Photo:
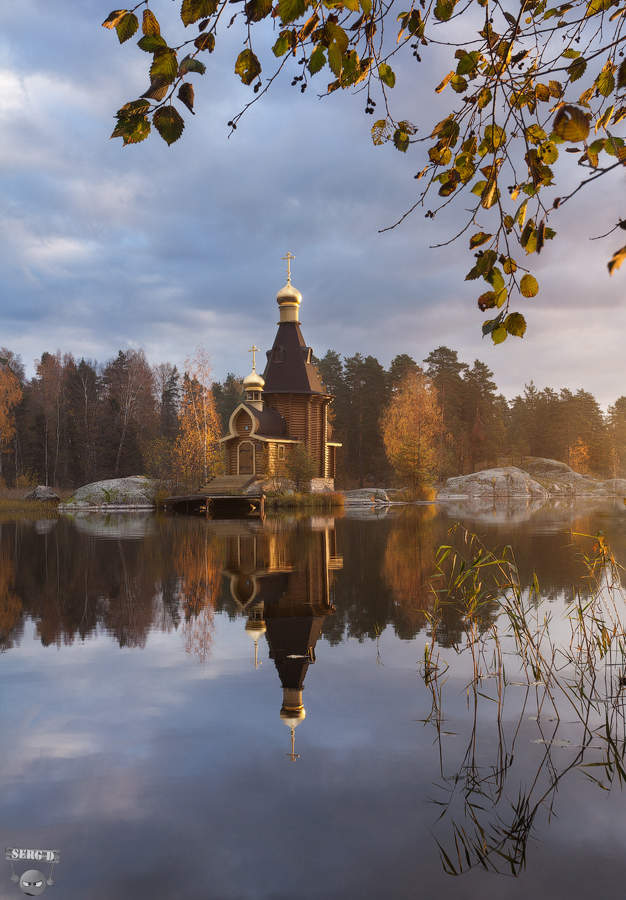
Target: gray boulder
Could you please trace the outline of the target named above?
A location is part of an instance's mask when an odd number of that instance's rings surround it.
[[[440,488],[437,495],[437,500],[460,499],[464,498],[490,500],[513,497],[544,498],[549,495],[547,490],[527,473],[516,467],[504,467],[484,470],[473,474],[454,477],[447,480]]]
[[[26,493],[20,497],[20,500],[25,501],[34,501],[56,503],[60,502],[61,498],[53,492],[51,488],[39,484],[34,490]]]
[[[144,476],[132,476],[127,478],[111,479],[93,483],[79,488],[69,500],[59,505],[59,510],[65,512],[87,509],[103,509],[107,510],[116,509],[151,509],[156,506],[155,497],[159,483]]]
[[[387,493],[384,489],[378,488],[366,488],[344,491],[343,494],[345,503],[350,505],[379,504],[388,504],[390,501]]]

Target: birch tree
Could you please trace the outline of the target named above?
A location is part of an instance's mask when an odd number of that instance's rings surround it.
[[[180,483],[188,487],[196,487],[218,472],[221,462],[218,441],[220,430],[220,425],[212,389],[212,368],[209,355],[203,348],[199,346],[194,357],[186,359],[180,404],[179,419],[179,432],[174,453],[176,476]]]
[[[382,430],[385,447],[391,464],[398,475],[418,495],[427,495],[427,489],[433,484],[439,463],[438,454],[441,431],[441,416],[435,389],[427,377],[421,371],[407,377],[392,398],[382,418]]]

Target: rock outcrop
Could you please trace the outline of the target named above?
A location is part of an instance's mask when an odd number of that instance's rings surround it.
[[[51,488],[43,485],[38,485],[35,489],[22,495],[19,500],[26,501],[33,501],[55,503],[60,503],[61,498],[53,492]]]
[[[503,467],[488,469],[468,475],[450,478],[438,488],[437,500],[480,499],[486,502],[505,498],[524,497],[531,499],[562,497],[586,497],[600,499],[616,496],[626,498],[626,479],[611,479],[604,481],[576,472],[566,464],[550,459],[530,457],[523,460],[518,467]]]
[[[454,477],[447,480],[438,490],[437,499],[441,500],[469,498],[494,499],[492,500],[511,497],[544,498],[549,496],[548,491],[532,478],[528,473],[517,467],[503,467],[484,470],[473,474]]]
[[[344,500],[345,504],[352,505],[377,505],[390,503],[389,497],[386,491],[380,488],[365,488],[363,489],[358,489],[343,491]]]
[[[143,476],[132,476],[127,478],[111,479],[93,483],[79,488],[69,500],[59,505],[59,510],[63,512],[93,509],[103,510],[138,509],[151,509],[155,507],[155,498],[158,482]]]

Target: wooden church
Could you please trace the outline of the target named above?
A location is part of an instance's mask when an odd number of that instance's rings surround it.
[[[313,349],[305,344],[299,321],[299,310],[302,299],[300,292],[291,284],[290,262],[294,257],[287,253],[288,281],[276,297],[281,317],[273,346],[267,353],[267,363],[262,377],[256,370],[256,349],[253,345],[253,371],[243,381],[245,400],[231,414],[228,432],[220,441],[225,450],[225,476],[246,476],[260,479],[286,477],[288,459],[294,448],[304,446],[314,458],[317,472],[311,484],[311,490],[334,490],[336,451],[341,445],[332,441],[329,408],[333,398],[325,389],[312,359]]]

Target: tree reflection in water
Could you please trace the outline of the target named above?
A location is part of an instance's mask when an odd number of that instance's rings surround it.
[[[579,552],[587,571],[588,590],[577,595],[567,612],[569,634],[561,641],[540,596],[538,581],[523,591],[510,546],[501,555],[486,549],[475,536],[462,532],[460,550],[450,544],[439,549],[432,588],[431,637],[422,662],[422,676],[431,693],[432,707],[427,722],[434,727],[440,755],[440,776],[432,802],[442,809],[433,831],[445,872],[457,876],[477,866],[502,874],[519,875],[526,865],[527,850],[540,814],[552,818],[559,783],[574,769],[580,768],[604,791],[625,780],[626,735],[624,701],[625,672],[624,665],[626,606],[619,569],[601,533],[596,537],[591,553]],[[470,677],[465,687],[471,724],[464,755],[453,775],[445,774],[449,767],[442,688],[452,672],[434,649],[445,607],[457,610],[464,634],[455,647],[458,657],[470,657]],[[536,720],[540,736],[532,741],[542,749],[533,766],[512,767],[518,741],[527,739],[527,719]]]

